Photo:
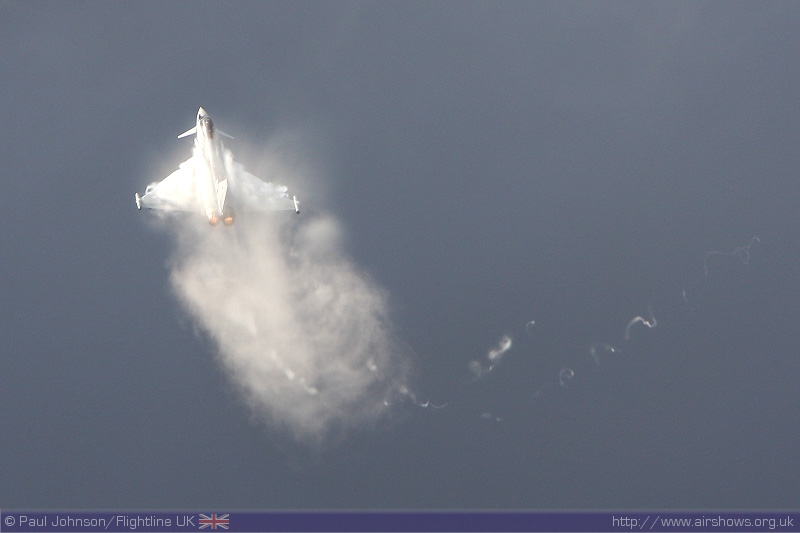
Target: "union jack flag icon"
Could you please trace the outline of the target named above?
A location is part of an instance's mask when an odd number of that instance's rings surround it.
[[[229,529],[228,525],[229,521],[229,514],[220,515],[214,514],[209,515],[201,514],[198,521],[200,525],[199,530],[210,528],[216,530],[218,526],[223,529]]]

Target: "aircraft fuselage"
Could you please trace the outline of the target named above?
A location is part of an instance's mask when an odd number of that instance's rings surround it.
[[[219,133],[215,131],[213,120],[201,106],[198,112],[196,125],[195,154],[199,161],[205,162],[197,170],[198,187],[200,188],[204,211],[211,225],[216,225],[221,218],[226,226],[234,223],[234,215],[228,199],[228,177],[225,166],[224,149]]]

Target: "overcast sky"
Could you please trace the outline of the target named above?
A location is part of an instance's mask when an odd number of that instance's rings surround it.
[[[0,3],[1,228],[0,238],[0,508],[292,508],[797,508],[800,434],[800,240],[798,236],[800,109],[800,3],[487,2]],[[300,195],[304,210],[293,225],[327,213],[344,227],[346,253],[359,273],[386,292],[395,336],[406,346],[414,398],[336,441],[315,448],[255,416],[220,364],[217,347],[185,312],[169,281],[174,236],[135,208],[133,193],[164,177],[191,155],[191,142],[175,137],[192,126],[200,105],[235,139],[226,144],[250,172],[285,183]],[[281,157],[286,173],[266,177],[265,151]],[[511,348],[490,362],[504,335]]]

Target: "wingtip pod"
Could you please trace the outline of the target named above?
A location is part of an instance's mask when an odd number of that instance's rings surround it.
[[[299,214],[300,210],[299,209],[299,202],[296,196],[297,195],[293,195],[293,201],[295,209],[295,213],[298,214]]]
[[[135,197],[136,205],[138,210],[141,210],[142,206],[141,202],[141,198],[138,192],[136,194],[135,192]]]

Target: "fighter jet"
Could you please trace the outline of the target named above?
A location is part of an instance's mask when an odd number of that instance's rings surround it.
[[[299,203],[296,196],[288,194],[287,187],[265,182],[245,171],[242,165],[234,161],[230,151],[225,148],[220,137],[232,137],[216,128],[209,114],[200,106],[194,127],[178,136],[180,138],[196,134],[192,157],[180,164],[179,168],[162,181],[152,183],[147,187],[144,195],[135,194],[136,205],[138,209],[146,208],[159,210],[200,212],[204,214],[212,226],[216,226],[220,220],[228,227],[234,223],[236,212],[292,210],[299,214]]]

